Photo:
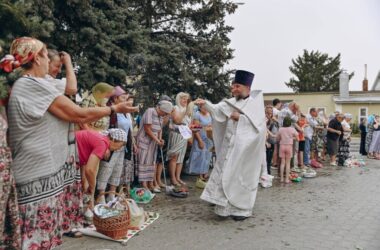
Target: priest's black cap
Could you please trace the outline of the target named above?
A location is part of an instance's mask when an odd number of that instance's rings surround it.
[[[235,83],[241,84],[246,86],[251,87],[254,78],[254,74],[248,71],[241,70],[237,70],[235,73],[235,77],[234,82]]]

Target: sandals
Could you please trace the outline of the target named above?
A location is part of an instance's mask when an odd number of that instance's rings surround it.
[[[74,229],[70,231],[62,234],[64,235],[64,236],[72,238],[80,238],[84,235],[79,231]]]

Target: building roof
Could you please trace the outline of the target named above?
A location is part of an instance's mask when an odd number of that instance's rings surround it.
[[[374,90],[379,91],[380,89],[380,70],[377,75],[377,77],[376,77],[371,89],[372,91],[376,91]]]
[[[268,96],[285,95],[289,96],[300,95],[339,95],[339,92],[337,91],[333,92],[303,92],[299,93],[289,92],[278,92],[268,93],[264,93],[264,96]],[[380,96],[380,89],[376,90],[366,91],[350,91],[349,93],[350,97],[351,95],[356,96],[367,96],[369,95]],[[379,89],[380,87],[380,82],[379,84]]]
[[[334,96],[333,98],[334,102],[339,104],[350,103],[380,103],[380,95],[378,96],[372,96],[369,95],[365,96],[351,96],[347,98],[343,98],[339,96]]]

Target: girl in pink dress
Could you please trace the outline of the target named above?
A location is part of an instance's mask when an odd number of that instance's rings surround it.
[[[294,140],[298,140],[298,134],[297,132],[291,125],[292,122],[290,117],[285,117],[283,123],[283,127],[280,128],[277,135],[277,141],[279,141],[280,147],[279,155],[281,159],[280,172],[280,182],[284,182],[284,169],[286,165],[285,174],[285,183],[289,183],[290,182],[289,178],[290,170],[290,163],[293,153],[293,142]]]

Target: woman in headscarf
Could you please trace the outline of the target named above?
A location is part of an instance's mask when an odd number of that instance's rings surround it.
[[[123,188],[126,193],[129,194],[130,188],[134,180],[136,168],[136,162],[135,157],[137,150],[136,142],[135,141],[135,137],[133,136],[133,132],[134,120],[130,112],[125,114],[118,114],[118,126],[124,130],[128,134],[128,138],[127,143],[125,148],[125,152],[122,172],[120,180],[120,187]],[[127,101],[133,104],[134,100],[134,96],[129,93]]]
[[[77,140],[78,154],[78,162],[81,167],[82,177],[82,184],[85,195],[85,201],[89,204],[85,213],[86,219],[92,219],[93,215],[91,210],[94,206],[94,200],[95,188],[97,183],[96,179],[99,167],[100,160],[109,160],[112,152],[119,151],[123,148],[127,140],[127,134],[121,129],[113,128],[101,133],[90,130],[83,130],[75,132]]]
[[[66,226],[65,221],[71,220],[71,215],[80,210],[81,204],[74,203],[73,196],[79,197],[82,193],[74,193],[70,192],[76,184],[79,168],[75,163],[75,159],[68,153],[69,122],[84,123],[95,121],[114,112],[134,112],[139,109],[123,103],[110,107],[80,108],[64,95],[50,82],[46,78],[49,66],[49,60],[46,45],[34,38],[22,37],[13,41],[10,50],[10,54],[5,57],[0,66],[5,72],[10,72],[19,67],[23,69],[23,75],[13,85],[8,107],[9,121],[9,141],[14,159],[11,165],[14,174],[18,196],[18,201],[20,212],[22,249],[51,249],[62,244],[62,234],[71,230],[70,224]],[[72,200],[73,204],[68,206],[66,200]],[[79,220],[82,216],[73,217]]]
[[[373,159],[375,159],[380,160],[380,116],[378,115],[376,115],[374,120],[373,123],[373,134],[370,146],[369,147],[369,154],[371,154]]]
[[[116,188],[119,186],[122,173],[124,165],[125,153],[125,148],[124,146],[118,150],[114,151],[111,156],[109,160],[102,160],[100,163],[99,170],[97,178],[97,189],[101,195],[98,199],[100,204],[101,203],[105,204],[106,202],[105,196],[102,194],[106,189],[108,183],[109,185],[109,191],[116,192]],[[122,130],[126,133],[126,138],[125,142],[127,143],[128,133],[130,129],[131,123],[130,119],[128,119],[127,114],[115,114],[110,117],[110,128],[118,128]],[[128,94],[120,86],[116,86],[113,96],[110,99],[111,104],[117,104],[123,102],[127,102]],[[111,193],[108,197],[108,201],[113,200],[115,194]]]
[[[157,146],[162,147],[165,143],[161,136],[163,121],[163,117],[170,115],[172,113],[173,107],[171,103],[167,101],[160,101],[155,108],[148,108],[145,112],[142,118],[139,130],[136,138],[138,150],[138,178],[144,188],[152,190],[152,192],[155,187],[153,182],[155,178],[155,167],[157,155]]]
[[[113,95],[114,91],[114,87],[108,84],[103,82],[99,82],[92,88],[91,93],[91,94],[84,98],[80,104],[80,107],[105,107],[107,103],[109,98]],[[107,115],[106,117],[103,117],[97,121],[86,124],[81,124],[82,129],[92,129],[98,131],[103,131],[108,129],[109,127],[110,119]]]
[[[337,159],[338,165],[343,166],[345,161],[350,157],[350,151],[349,146],[350,148],[351,134],[352,130],[351,129],[350,124],[349,124],[352,118],[352,114],[347,113],[345,114],[344,115],[344,120],[341,122],[343,130],[343,136],[339,143],[339,148],[337,156]]]
[[[367,132],[365,145],[365,149],[368,154],[367,155],[368,158],[373,159],[375,158],[372,152],[369,151],[373,136],[374,128],[375,115],[370,115],[368,118]]]
[[[190,97],[188,93],[181,92],[176,95],[176,106],[174,107],[176,119],[176,121],[172,121],[169,126],[171,130],[169,136],[168,148],[167,155],[167,159],[169,162],[169,171],[172,184],[178,186],[185,184],[180,177],[182,170],[183,163],[187,147],[187,141],[179,132],[176,124],[181,124],[187,126],[189,126],[191,122],[191,118],[189,114],[189,110],[188,105]]]

